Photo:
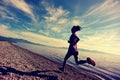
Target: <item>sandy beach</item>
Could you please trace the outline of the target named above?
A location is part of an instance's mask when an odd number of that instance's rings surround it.
[[[93,75],[86,73],[82,71],[79,71],[72,67],[68,65],[66,65],[66,67],[65,72],[58,71],[60,70],[57,68],[61,66],[61,64],[49,59],[45,57],[29,51],[27,50],[14,45],[9,42],[5,41],[0,41],[0,80],[101,80],[101,79]]]

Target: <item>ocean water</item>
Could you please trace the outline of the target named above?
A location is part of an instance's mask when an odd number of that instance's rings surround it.
[[[67,65],[68,64],[72,66],[81,71],[87,72],[88,73],[93,74],[99,77],[104,80],[120,80],[120,55],[115,55],[106,53],[98,52],[83,50],[79,50],[79,58],[80,60],[84,60],[88,57],[90,57],[95,60],[96,64],[96,66],[95,67],[91,65],[87,64],[80,65],[76,65],[73,57],[69,57],[71,58],[67,61]],[[36,53],[44,56],[48,58],[53,59],[53,60],[58,62],[61,63],[61,66],[64,59],[65,54],[66,56],[67,49],[62,48],[58,48],[50,47],[39,45],[24,43],[15,43],[15,45],[17,45],[21,47],[29,50]]]

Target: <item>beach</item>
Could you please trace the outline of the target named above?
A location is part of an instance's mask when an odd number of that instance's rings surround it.
[[[66,65],[66,67],[65,72],[60,72],[58,68],[62,65],[61,64],[53,60],[52,60],[40,55],[27,50],[19,47],[10,43],[11,42],[4,41],[0,41],[0,80],[101,80],[101,79],[93,75],[89,74],[85,72],[76,70],[76,69],[69,65]]]

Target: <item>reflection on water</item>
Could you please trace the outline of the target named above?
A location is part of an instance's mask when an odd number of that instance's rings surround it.
[[[97,65],[94,67],[90,65],[86,64],[82,65],[79,65],[79,66],[75,64],[74,59],[73,57],[70,58],[67,63],[72,66],[76,68],[77,69],[82,71],[82,70],[95,75],[102,78],[102,79],[109,80],[120,80],[120,56],[116,55],[106,54],[94,52],[84,51],[80,50],[82,51],[79,51],[79,59],[86,59],[87,56],[88,58],[88,56],[95,60],[95,61]],[[51,58],[56,61],[62,63],[62,62],[67,51],[67,49],[57,48],[50,47],[37,45],[22,43],[18,43],[15,45],[17,45],[24,48],[39,54],[47,57],[51,59]]]

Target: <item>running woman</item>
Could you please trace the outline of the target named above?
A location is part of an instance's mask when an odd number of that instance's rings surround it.
[[[78,53],[77,44],[79,40],[80,40],[76,34],[76,32],[81,30],[81,27],[79,26],[73,26],[71,29],[72,34],[71,35],[68,41],[69,45],[68,51],[64,59],[63,66],[60,68],[58,68],[62,71],[64,71],[65,65],[67,60],[72,56],[74,56],[75,61],[77,65],[87,63],[92,65],[95,66],[95,62],[89,57],[88,56],[86,60],[82,60],[78,61]]]

